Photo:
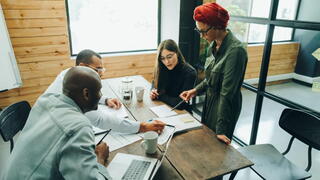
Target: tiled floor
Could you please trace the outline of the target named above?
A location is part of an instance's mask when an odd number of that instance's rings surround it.
[[[284,151],[288,144],[290,137],[286,132],[279,127],[278,120],[282,111],[286,107],[278,103],[265,98],[264,98],[260,122],[257,139],[257,144],[270,143],[274,145],[280,152]],[[289,82],[283,84],[267,86],[267,92],[274,94],[318,111],[320,111],[320,92],[311,92],[311,87],[307,87],[293,82]],[[235,135],[244,141],[248,143],[250,136],[255,102],[256,94],[247,90],[242,90],[243,98],[243,105],[241,114],[235,131]],[[307,147],[302,143],[295,139],[291,151],[285,156],[298,166],[304,169],[307,165]],[[312,154],[312,167],[310,171],[312,174],[311,180],[320,180],[320,152],[313,149]],[[243,170],[239,171],[235,179],[238,180],[257,180],[262,179],[253,172],[253,171],[248,168]],[[238,146],[234,141],[233,146],[237,148]],[[228,179],[229,175],[223,178]]]

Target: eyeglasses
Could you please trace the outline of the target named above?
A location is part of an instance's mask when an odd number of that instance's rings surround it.
[[[215,27],[211,26],[206,30],[201,30],[196,27],[193,29],[196,31],[200,34],[205,34],[213,28]]]
[[[88,67],[89,67],[98,73],[101,73],[105,72],[106,69],[102,67],[94,67],[88,64],[85,65]]]
[[[176,53],[171,53],[173,54],[169,54],[165,57],[162,56],[161,55],[160,60],[163,61],[166,59],[171,60],[172,58],[175,54]]]

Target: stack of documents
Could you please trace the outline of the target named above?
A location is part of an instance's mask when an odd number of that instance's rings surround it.
[[[159,117],[167,117],[175,115],[177,115],[177,113],[176,112],[171,110],[167,105],[162,105],[158,106],[152,107],[149,109]]]
[[[172,133],[172,131],[178,132],[185,131],[202,127],[202,124],[188,113],[184,114],[181,114],[179,115],[162,118],[155,118],[169,125],[172,125],[176,127],[174,128],[167,126],[166,125],[162,133],[159,137],[158,140],[158,144],[162,145],[163,144],[166,142]]]
[[[202,127],[202,124],[196,119],[188,113],[184,114],[179,114],[179,115],[174,111],[172,111],[170,107],[166,105],[161,105],[159,106],[151,107],[150,110],[155,113],[158,117],[153,119],[159,120],[169,125],[171,125],[175,127],[165,126],[165,127],[162,133],[159,137],[158,140],[158,144],[162,145],[166,142],[174,130],[174,132],[177,132],[184,131]]]
[[[186,113],[187,114],[182,114],[174,116],[172,116],[164,118],[157,118],[157,120],[159,120],[167,124],[175,126],[176,130],[174,131],[177,132],[194,129],[202,127],[202,124],[192,116],[190,114]]]

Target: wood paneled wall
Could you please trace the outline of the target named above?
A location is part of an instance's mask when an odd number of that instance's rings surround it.
[[[26,100],[33,103],[55,78],[59,72],[74,65],[74,60],[70,59],[69,43],[67,25],[65,2],[64,0],[0,0],[3,10],[12,43],[23,82],[23,87],[11,90],[0,94],[0,107],[4,107],[12,103],[22,100]],[[120,76],[141,74],[149,80],[152,78],[153,66],[156,55],[154,53],[138,55],[107,57],[104,58],[104,64],[107,70],[103,78]]]
[[[22,100],[26,100],[33,103],[55,78],[58,73],[65,69],[74,65],[74,61],[70,57],[66,15],[65,0],[0,0],[3,10],[20,71],[23,83],[21,88],[11,90],[6,92],[0,93],[0,107],[4,107],[12,103]],[[148,80],[152,79],[153,68],[156,55],[155,53],[148,54],[124,56],[104,57],[104,64],[107,70],[103,78],[116,77],[141,74]],[[270,73],[275,74],[293,72],[293,70],[298,50],[298,45],[284,45],[286,44],[273,47],[271,62]],[[251,78],[258,77],[260,66],[263,46],[257,46],[253,47],[248,47],[249,59],[246,78]]]
[[[299,43],[295,42],[289,42],[287,43],[273,44],[272,47],[271,55],[268,73],[268,76],[292,73],[294,72],[298,54],[299,50]],[[247,48],[248,54],[248,62],[245,77],[245,79],[249,79],[258,78],[260,73],[260,69],[263,51],[264,46],[262,45],[256,45],[252,46],[248,46]]]

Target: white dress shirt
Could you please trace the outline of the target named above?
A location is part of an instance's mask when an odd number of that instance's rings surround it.
[[[88,118],[93,126],[95,126],[101,129],[112,129],[112,131],[120,132],[125,133],[136,133],[138,132],[140,127],[140,123],[135,121],[132,121],[127,119],[119,118],[113,115],[109,114],[106,113],[102,111],[97,110],[95,111],[91,111],[84,114],[88,117]],[[63,79],[66,73],[69,69],[66,69],[61,72],[56,78],[53,83],[49,86],[45,93],[57,93],[62,94]],[[101,104],[105,104],[106,96],[102,96],[99,102]]]

